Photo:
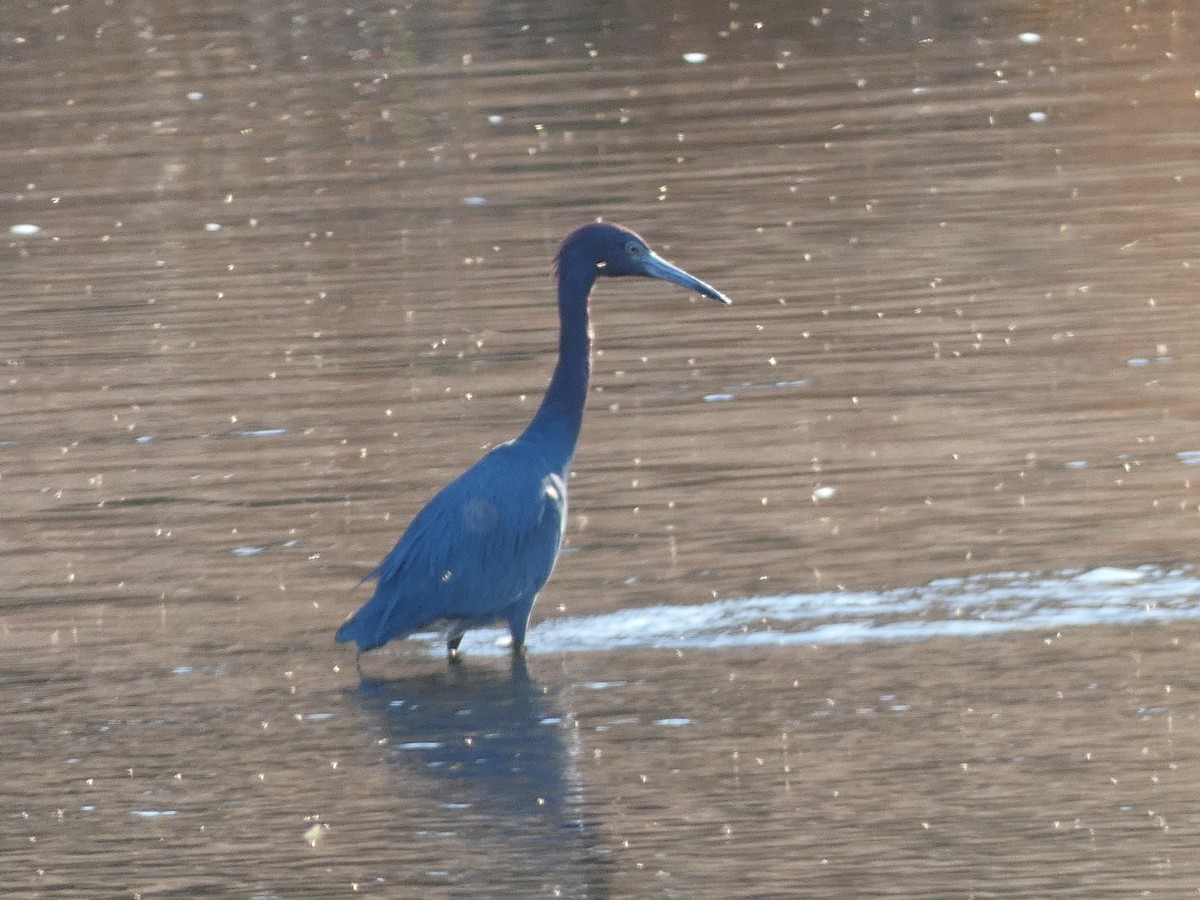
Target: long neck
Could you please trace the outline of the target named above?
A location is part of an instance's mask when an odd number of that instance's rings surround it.
[[[564,259],[559,261],[558,294],[560,327],[558,360],[542,403],[522,437],[535,439],[546,453],[552,469],[565,473],[569,467],[580,431],[590,376],[592,335],[589,321],[588,298],[596,276],[593,266],[574,266]]]

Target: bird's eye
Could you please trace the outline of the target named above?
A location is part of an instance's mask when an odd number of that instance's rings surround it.
[[[635,242],[632,241],[627,243],[625,247],[627,254],[633,257],[641,256],[643,251],[641,246]]]

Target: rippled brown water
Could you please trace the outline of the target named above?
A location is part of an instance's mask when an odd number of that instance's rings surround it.
[[[1200,22],[1190,4],[881,4],[832,9],[809,3],[511,4],[117,3],[12,6],[0,11],[0,319],[0,645],[6,744],[0,822],[8,897],[401,896],[753,897],[1186,896],[1200,891],[1195,590],[1186,574],[1200,536],[1197,257]],[[364,595],[350,593],[427,497],[530,415],[549,373],[554,336],[550,261],[562,234],[597,214],[624,222],[736,301],[723,309],[651,283],[601,285],[593,301],[598,337],[594,391],[576,465],[568,550],[536,610],[527,672],[482,649],[455,671],[413,641],[370,663],[363,683],[331,632]],[[1017,578],[1101,570],[1075,590],[1084,601],[1131,580],[1119,614],[1040,619],[992,603],[971,581],[948,583],[992,636],[889,641],[890,621],[954,622],[957,599],[905,609],[888,590],[977,575]],[[880,598],[879,639],[739,644],[745,621],[710,638],[687,625],[707,604],[824,595]],[[633,639],[584,652],[552,626],[562,619],[579,634],[616,621]],[[1140,603],[1137,566],[1155,566],[1156,595]],[[844,624],[835,599],[813,628]]]

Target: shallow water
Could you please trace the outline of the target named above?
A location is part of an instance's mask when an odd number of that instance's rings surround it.
[[[117,3],[0,10],[0,252],[0,410],[0,694],[8,715],[0,830],[11,897],[691,896],[1183,896],[1197,891],[1197,650],[1200,315],[1195,305],[1198,15],[1182,2],[1113,7],[985,2],[954,10],[902,2],[843,10],[802,3],[559,5]],[[435,641],[410,640],[365,660],[363,681],[331,631],[366,595],[352,591],[435,489],[528,419],[547,380],[554,341],[550,260],[563,234],[597,214],[633,225],[669,257],[735,299],[726,309],[654,283],[603,283],[595,294],[595,386],[575,468],[567,551],[535,610],[528,666],[511,670],[497,631],[471,633],[466,666],[447,669]]]

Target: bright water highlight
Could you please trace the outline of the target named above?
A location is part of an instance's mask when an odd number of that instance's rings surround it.
[[[1143,566],[1136,568],[1102,567],[1085,571],[1070,570],[1044,575],[1028,573],[999,573],[959,579],[940,579],[920,587],[870,591],[831,591],[724,600],[693,606],[664,605],[622,610],[595,616],[551,618],[534,627],[530,649],[544,654],[620,649],[673,648],[685,649],[904,641],[941,637],[977,637],[1021,631],[1087,626],[1200,619],[1200,579],[1190,567],[1174,569]],[[506,653],[502,630],[488,628],[463,644],[470,652],[484,655]]]

